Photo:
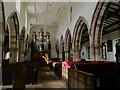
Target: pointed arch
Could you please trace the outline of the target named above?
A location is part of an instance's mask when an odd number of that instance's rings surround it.
[[[71,33],[69,28],[68,28],[65,34],[65,43],[64,41],[65,45],[65,51],[69,51],[68,50],[71,46],[70,47],[71,39]],[[68,46],[68,44],[69,44],[69,45]]]
[[[10,54],[10,58],[9,63],[16,63],[17,62],[19,58],[18,54],[19,52],[18,47],[19,49],[19,24],[18,17],[16,12],[12,12],[7,19],[7,23],[9,32],[9,42]]]
[[[85,27],[86,27],[88,31],[88,23],[86,19],[84,17],[80,16],[78,19],[74,28],[73,36],[73,40],[72,41],[74,42],[72,42],[73,56],[73,60],[78,60],[79,59],[79,55],[77,54],[79,54],[80,44],[82,36],[82,33]]]
[[[100,60],[100,47],[101,39],[102,25],[105,18],[105,13],[106,15],[109,5],[110,7],[111,2],[98,2],[95,10],[93,16],[92,21],[90,27],[90,41],[91,39],[90,44],[91,52],[92,60],[96,61]]]
[[[64,41],[65,45],[64,43],[65,47],[65,55],[66,53],[65,58],[66,61],[70,60],[70,52],[72,48],[71,39],[71,33],[69,28],[68,28],[65,34],[65,43]]]

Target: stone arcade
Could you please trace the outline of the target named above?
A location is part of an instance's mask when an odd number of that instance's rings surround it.
[[[116,90],[120,89],[120,43],[120,0],[113,1],[109,0],[104,0],[102,3],[100,0],[96,0],[93,2],[89,2],[80,0],[76,0],[76,3],[72,0],[68,0],[63,2],[58,0],[58,2],[51,0],[42,2],[41,0],[40,1],[32,0],[28,1],[24,0],[11,0],[11,2],[7,2],[7,0],[1,0],[0,3],[0,61],[0,65],[2,69],[1,81],[1,85],[3,90],[7,90],[9,88],[15,90],[19,88],[23,89],[32,88],[63,88],[74,89],[72,88],[80,89],[93,90],[113,88]]]

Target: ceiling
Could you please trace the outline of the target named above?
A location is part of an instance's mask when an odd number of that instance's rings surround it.
[[[112,3],[114,2],[111,3],[105,18],[105,20],[103,24],[103,35],[105,35],[112,32],[119,30],[120,30],[120,1],[118,2],[116,2]]]
[[[56,25],[58,22],[59,17],[58,17],[63,8],[65,4],[66,3],[60,2],[25,2],[25,5],[28,13],[30,17],[30,20],[31,24],[36,24],[51,25]]]
[[[59,22],[58,23],[59,19],[59,15],[63,12],[61,11],[65,10],[65,7],[69,5],[68,1],[67,3],[63,2],[25,2],[25,5],[28,13],[30,17],[30,20],[31,24],[35,24],[48,25],[57,25]],[[114,31],[119,30],[120,30],[120,2],[112,2],[110,5],[110,6],[107,13],[106,12],[105,20],[103,24],[103,30],[102,34],[105,35]],[[83,34],[83,38],[85,38],[89,36],[85,34],[84,36]],[[88,40],[89,39],[85,39],[85,40],[82,41],[84,42]],[[87,32],[87,29],[86,30]]]
[[[102,35],[105,35],[115,31],[120,30],[120,1],[118,2],[113,2],[108,5],[110,5],[106,14],[105,15],[105,19],[103,23],[103,28]],[[87,32],[88,32],[88,31],[87,27],[84,27],[84,29],[82,33],[82,38],[81,36],[82,40],[81,38],[81,43],[85,43],[85,42],[89,41],[89,36]]]

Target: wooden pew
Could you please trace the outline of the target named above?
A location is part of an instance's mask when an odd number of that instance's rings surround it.
[[[2,81],[3,85],[11,85],[12,83],[12,71],[13,71],[11,66],[9,64],[9,60],[7,60],[3,59],[2,62]]]
[[[24,64],[25,68],[26,66],[25,75],[25,84],[30,84],[28,83],[36,84],[37,82],[37,77],[39,69],[39,64],[36,62],[32,62],[29,61],[21,63]],[[13,84],[12,80],[13,82],[13,73],[16,69],[17,71],[17,65],[19,64],[12,64],[14,65],[10,64],[9,65],[9,60],[3,60],[2,63],[2,81],[3,85],[12,85]]]
[[[49,66],[52,71],[54,71],[54,72],[58,77],[59,78],[63,77],[62,76],[62,61],[61,63],[60,59],[56,58],[52,58],[50,62],[49,61]]]
[[[116,63],[110,62],[81,62],[77,63],[75,66],[74,64],[75,68],[69,68],[69,73],[68,84],[69,82],[68,87],[71,88],[86,88],[86,90],[95,90],[103,88],[103,89],[108,88],[115,88],[116,86],[117,77],[116,76]]]
[[[36,84],[37,83],[37,79],[39,70],[39,64],[38,64],[34,62],[27,62],[26,67],[26,84],[31,84],[29,83]]]

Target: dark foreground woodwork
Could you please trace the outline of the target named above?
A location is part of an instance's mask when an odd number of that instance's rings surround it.
[[[104,62],[86,62],[84,63],[80,63],[75,65],[75,68],[70,68],[69,71],[68,86],[70,88],[76,88],[88,90],[104,90],[106,88],[115,88],[113,89],[117,88],[117,79],[116,75],[117,77],[116,72],[116,63],[106,62],[108,63]]]
[[[39,62],[35,61],[37,62],[25,61],[27,62],[23,62],[19,63],[21,62],[15,64],[11,64],[7,63],[10,61],[5,60],[1,63],[3,63],[2,66],[2,84],[5,85],[13,85],[14,89],[15,87],[18,88],[24,88],[25,86],[25,84],[30,84],[30,83],[35,84],[37,83],[37,79],[39,68],[39,64],[40,66]]]

